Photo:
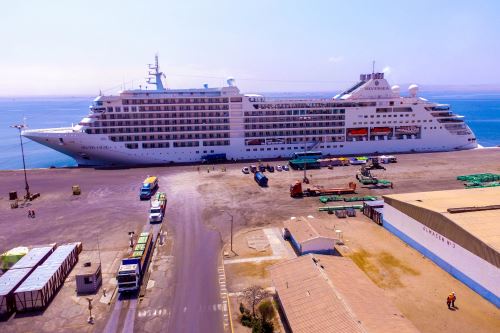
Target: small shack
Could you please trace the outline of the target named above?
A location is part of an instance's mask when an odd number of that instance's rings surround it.
[[[303,217],[291,219],[284,222],[284,238],[290,241],[296,252],[300,255],[311,253],[334,254],[335,250],[336,235],[333,226],[331,228],[326,226],[324,221],[317,219],[310,219]]]
[[[378,224],[381,225],[383,224],[383,214],[384,200],[377,200],[375,201],[365,201],[363,204],[363,214]]]
[[[102,283],[102,278],[101,263],[97,252],[84,251],[86,252],[82,252],[81,257],[79,263],[75,268],[75,272],[76,288],[77,294],[93,294],[97,292]]]

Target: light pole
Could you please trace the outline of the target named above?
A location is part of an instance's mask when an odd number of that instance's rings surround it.
[[[234,253],[233,248],[233,222],[234,218],[233,215],[228,212],[224,210],[221,210],[221,212],[226,214],[230,216],[231,220],[230,237],[230,249],[232,253]]]
[[[28,201],[30,197],[29,187],[28,183],[27,178],[25,163],[24,151],[22,137],[21,133],[25,126],[24,124],[16,124],[9,127],[18,129],[19,133],[20,142],[22,154],[23,167],[24,173],[25,183],[26,195],[25,197]]]
[[[88,305],[89,315],[87,322],[91,324],[92,324],[94,319],[92,315],[92,310],[93,306],[92,305],[92,300],[94,299],[86,297],[88,298],[85,299],[88,301]]]
[[[303,166],[304,174],[303,181],[304,183],[308,183],[308,181],[306,171],[307,167],[306,166],[307,162],[306,164],[307,155],[306,157],[307,149],[307,131],[308,130],[304,129],[304,161]],[[306,116],[302,116],[298,118],[305,121],[304,122],[304,125],[306,125],[305,122],[306,121],[311,119],[311,117]],[[307,126],[303,126],[306,128],[307,128]]]

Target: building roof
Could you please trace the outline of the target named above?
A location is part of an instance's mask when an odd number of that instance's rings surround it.
[[[348,258],[309,254],[274,265],[269,268],[273,285],[276,289],[284,312],[291,330],[295,333],[334,333],[353,333],[358,332],[369,333],[388,332],[413,333],[418,331],[384,295],[383,291],[370,281],[366,275]]]
[[[4,296],[9,294],[31,271],[31,268],[21,268],[19,269],[11,269],[1,276],[0,277],[0,296]]]
[[[11,268],[13,269],[32,268],[40,264],[43,260],[45,258],[54,250],[55,244],[51,245],[42,247],[37,247],[33,248]]]
[[[99,253],[96,251],[84,251],[80,254],[78,263],[74,268],[76,276],[87,275],[95,275],[99,269],[101,264],[99,257]],[[86,264],[90,263],[90,265]]]
[[[448,208],[480,207],[500,205],[500,187],[454,190],[384,195],[385,202],[407,215],[480,257],[500,268],[500,209],[469,211],[457,213],[449,213]]]
[[[299,217],[299,218],[287,220],[284,222],[284,226],[292,235],[295,240],[299,243],[303,243],[312,239],[323,237],[328,238],[335,239],[336,237],[335,231],[333,225],[330,227],[327,226],[324,221],[315,218],[311,218]]]

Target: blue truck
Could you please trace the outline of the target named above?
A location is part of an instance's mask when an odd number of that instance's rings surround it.
[[[254,179],[259,185],[259,186],[263,187],[267,187],[268,183],[268,179],[263,173],[259,171],[254,174]]]
[[[154,192],[158,187],[158,178],[154,176],[148,176],[144,181],[140,189],[139,195],[141,200],[146,200],[150,199]]]

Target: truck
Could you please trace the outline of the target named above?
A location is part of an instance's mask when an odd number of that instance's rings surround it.
[[[123,293],[130,292],[134,292],[139,290],[145,273],[153,245],[152,239],[153,237],[152,233],[146,232],[142,232],[139,237],[137,243],[131,256],[122,260],[116,279],[117,279],[118,292]]]
[[[203,155],[201,158],[202,163],[212,164],[213,163],[218,163],[227,161],[227,158],[225,153],[221,153],[223,154],[211,154]]]
[[[143,182],[143,183],[140,189],[139,196],[141,200],[149,200],[153,194],[154,192],[158,187],[158,178],[154,176],[148,176]]]
[[[261,172],[259,171],[254,174],[254,180],[262,187],[266,187],[268,184],[268,178]]]
[[[158,192],[155,196],[151,201],[150,211],[149,216],[149,222],[152,223],[162,223],[166,208],[167,200],[166,194],[163,192]]]
[[[328,188],[321,186],[314,186],[310,188],[302,189],[302,184],[300,181],[296,181],[295,183],[290,186],[290,196],[294,198],[302,197],[307,196],[319,196],[334,195],[347,194],[351,194],[355,193],[356,188],[356,184],[354,182],[350,182],[347,187],[336,187]]]

